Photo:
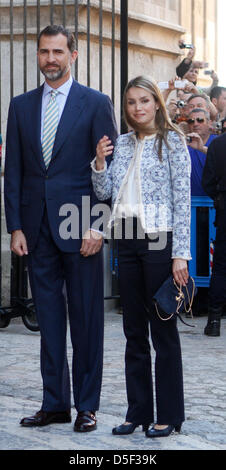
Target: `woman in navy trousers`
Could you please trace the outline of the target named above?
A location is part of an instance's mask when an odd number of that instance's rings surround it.
[[[97,145],[96,157],[92,163],[92,181],[98,199],[103,200],[112,197],[112,212],[109,225],[114,227],[117,233],[119,252],[119,277],[121,302],[123,309],[123,323],[126,340],[126,350],[125,361],[128,408],[125,422],[113,429],[113,434],[120,435],[132,433],[138,425],[142,425],[147,437],[155,437],[168,436],[173,430],[180,431],[184,418],[184,403],[181,349],[176,320],[162,321],[157,315],[152,302],[153,295],[172,272],[176,282],[185,286],[188,279],[187,261],[190,257],[190,159],[184,137],[168,117],[164,101],[156,84],[147,77],[137,77],[129,82],[124,93],[124,114],[126,122],[132,131],[118,137],[114,150],[113,159],[108,169],[104,158],[111,154],[114,147],[106,134]],[[154,423],[153,384],[149,337],[149,324],[155,353],[156,423],[149,429],[149,424]],[[122,237],[119,236],[119,226],[122,231]]]

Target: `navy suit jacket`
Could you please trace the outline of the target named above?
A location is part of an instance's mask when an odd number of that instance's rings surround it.
[[[73,81],[57,130],[51,162],[46,170],[43,158],[41,144],[41,109],[43,86],[12,99],[10,104],[7,131],[5,171],[5,206],[7,229],[9,233],[19,228],[24,232],[30,252],[34,249],[39,233],[44,209],[46,205],[52,236],[59,249],[66,252],[74,252],[79,251],[81,245],[82,229],[82,196],[90,196],[90,210],[97,201],[92,188],[90,162],[95,156],[97,143],[104,134],[108,135],[114,144],[117,134],[115,119],[112,103],[107,96],[97,91],[81,85],[77,82]],[[64,218],[60,213],[60,208],[66,204],[75,205],[79,212],[79,229],[80,239],[69,238],[65,239],[59,234],[59,229]]]
[[[213,199],[222,191],[226,195],[226,134],[223,134],[215,139],[208,148],[205,166],[204,167],[202,181],[202,185],[208,196]]]

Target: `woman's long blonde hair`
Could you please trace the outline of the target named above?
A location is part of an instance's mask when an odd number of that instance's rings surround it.
[[[139,76],[129,81],[124,91],[123,102],[123,116],[125,121],[128,126],[133,128],[132,129],[136,132],[142,131],[146,130],[147,134],[151,134],[156,133],[156,138],[155,142],[158,146],[157,149],[160,160],[162,157],[162,146],[164,141],[167,147],[169,147],[167,140],[168,131],[172,130],[177,132],[178,134],[183,135],[182,131],[181,131],[177,125],[173,124],[169,116],[167,111],[165,102],[160,90],[156,82],[152,79],[146,76]],[[128,114],[127,107],[127,94],[128,90],[133,87],[142,88],[151,93],[154,99],[159,106],[159,108],[156,112],[155,121],[155,129],[152,128],[148,129],[145,125],[145,127],[138,123],[134,123],[131,119]]]

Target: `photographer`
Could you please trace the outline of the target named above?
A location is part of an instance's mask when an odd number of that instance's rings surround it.
[[[225,157],[226,139],[226,133],[212,141],[208,150],[206,161],[203,172],[202,184],[204,189],[208,196],[214,199],[216,211],[216,236],[213,261],[213,266],[209,292],[209,303],[208,322],[204,330],[204,334],[208,336],[220,336],[220,325],[223,307],[226,300],[226,161]]]
[[[210,73],[210,76],[212,80],[211,86],[207,88],[199,87],[197,83],[199,73],[199,69],[203,69],[209,65],[202,61],[194,61],[193,59],[195,55],[195,47],[190,44],[186,44],[185,45],[183,41],[179,41],[179,46],[181,49],[186,48],[190,49],[186,58],[177,66],[176,71],[177,74],[180,78],[185,79],[192,83],[198,88],[198,92],[202,93],[203,92],[210,95],[212,89],[218,85],[219,80],[217,75],[213,69]],[[207,72],[209,75],[209,71]]]
[[[179,93],[180,91],[184,97],[184,94],[193,94],[198,93],[198,92],[197,88],[192,84],[194,83],[189,82],[186,80],[182,80],[177,77],[174,78],[176,79],[172,79],[167,82],[159,82],[158,84],[165,102],[167,102],[168,99],[170,94],[174,91],[176,91],[176,94],[179,100],[184,98],[180,98]]]
[[[183,40],[179,40],[179,45],[180,49],[183,49],[188,48],[189,50],[187,57],[183,59],[181,63],[177,66],[176,71],[177,76],[181,78],[181,79],[185,77],[186,74],[192,66],[197,69],[203,65],[203,62],[197,61],[193,61],[194,56],[196,51],[195,47],[191,44],[185,44]]]
[[[210,120],[210,116],[209,112],[204,109],[197,108],[192,110],[189,114],[187,122],[189,127],[189,132],[187,135],[188,149],[190,154],[192,166],[191,179],[191,192],[192,196],[206,196],[201,184],[202,175],[207,153],[208,147],[212,141],[216,136],[215,134],[211,134],[210,129],[211,124]]]
[[[188,149],[190,154],[192,170],[191,173],[191,196],[206,196],[201,184],[203,169],[205,164],[208,147],[216,135],[212,135],[210,131],[210,114],[206,110],[198,108],[199,109],[194,109],[189,113],[188,124],[190,132],[187,135],[187,140],[189,139]],[[202,276],[207,276],[209,272],[209,259],[208,255],[209,251],[209,231],[208,208],[204,207],[198,207],[196,214],[196,231],[197,261],[196,268],[197,266],[197,275]]]
[[[189,130],[187,122],[189,111],[187,103],[188,98],[191,96],[191,93],[185,91],[181,89],[180,89],[178,90],[177,91],[176,98],[169,101],[167,105],[168,112],[172,121],[178,125],[185,134],[186,134],[190,131]]]
[[[182,117],[182,120],[186,120],[187,114],[187,106],[186,108],[188,98],[192,95],[198,92],[197,91],[196,87],[191,83],[186,80],[181,80],[177,77],[174,78],[176,79],[172,79],[167,82],[163,82],[162,86],[167,86],[167,88],[160,90],[166,103],[169,97],[169,96],[173,91],[176,92],[176,97],[174,92],[174,98],[167,102],[167,107],[168,111],[171,118],[174,122],[178,122],[178,118]],[[159,84],[161,89],[161,81]]]

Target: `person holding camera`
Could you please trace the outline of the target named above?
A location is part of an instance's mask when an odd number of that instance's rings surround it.
[[[193,60],[195,55],[196,50],[194,45],[190,44],[185,44],[183,40],[179,40],[179,45],[180,49],[189,49],[189,51],[186,58],[177,66],[176,70],[176,74],[182,79],[186,79],[190,82],[197,87],[198,76],[199,74],[199,69],[203,69],[209,65],[203,61],[199,61]],[[207,88],[198,87],[198,92],[203,92],[210,95],[212,89],[218,85],[219,80],[217,75],[214,70],[209,71],[207,70],[203,73],[210,75],[212,82],[211,86]]]
[[[204,67],[205,64],[203,63],[204,64],[198,67],[193,64],[191,66],[187,73],[183,76],[183,79],[187,79],[187,80],[195,85],[199,93],[204,93],[209,96],[210,96],[212,89],[217,86],[219,81],[218,78],[217,74],[213,71],[212,71],[210,76],[212,80],[212,84],[208,87],[207,88],[198,86],[197,81],[198,81],[199,69]]]
[[[189,114],[187,121],[189,128],[189,132],[187,135],[188,149],[190,154],[192,167],[191,178],[191,195],[194,196],[206,196],[206,195],[201,184],[202,175],[207,153],[208,147],[212,141],[217,136],[210,133],[210,116],[209,112],[204,109],[198,108],[192,110]]]
[[[175,99],[171,99],[167,105],[167,109],[172,122],[177,124],[185,134],[190,131],[189,130],[187,122],[189,111],[189,110],[187,102],[189,98],[191,95],[191,93],[185,91],[185,89],[178,89],[176,94],[176,98]]]
[[[208,147],[216,136],[215,134],[211,134],[210,128],[211,124],[209,112],[201,108],[196,108],[191,111],[187,121],[190,131],[187,135],[188,149],[190,154],[192,170],[191,173],[191,196],[205,196],[207,195],[203,189],[201,182],[202,178],[203,170],[205,164]],[[204,207],[197,208],[196,226],[197,230],[197,271],[198,275],[203,276],[208,275],[209,269],[209,260],[207,255],[209,252],[209,247],[208,208]]]
[[[208,196],[214,200],[216,211],[216,237],[214,247],[213,266],[209,291],[209,298],[208,321],[203,333],[208,336],[220,336],[221,319],[223,307],[226,301],[226,161],[225,157],[226,139],[226,134],[224,134],[213,141],[208,148],[207,156],[203,172],[202,183],[204,189]]]
[[[177,66],[176,71],[177,76],[181,78],[184,78],[185,75],[189,70],[192,65],[196,50],[195,48],[196,47],[191,44],[185,44],[183,40],[181,40],[180,39],[179,44],[180,49],[189,49],[187,56],[187,57],[184,58],[181,63]]]

